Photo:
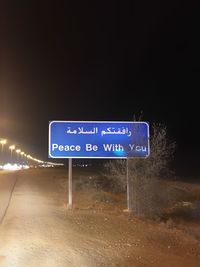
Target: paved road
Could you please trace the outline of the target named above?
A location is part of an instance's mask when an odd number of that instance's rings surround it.
[[[0,224],[1,224],[3,220],[10,202],[16,181],[17,181],[18,174],[16,173],[5,171],[0,171]]]

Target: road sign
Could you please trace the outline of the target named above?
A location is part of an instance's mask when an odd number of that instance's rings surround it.
[[[149,145],[149,125],[145,122],[137,122],[95,121],[51,121],[49,124],[49,157],[52,158],[116,158],[139,157],[144,158],[148,156],[150,152]]]

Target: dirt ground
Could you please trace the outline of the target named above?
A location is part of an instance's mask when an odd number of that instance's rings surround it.
[[[196,236],[182,228],[170,223],[137,218],[133,215],[123,211],[126,207],[126,196],[115,195],[88,188],[84,190],[74,190],[73,197],[73,210],[67,210],[67,171],[61,170],[28,170],[10,174],[0,173],[0,207],[1,211],[0,240],[0,267],[69,267],[73,266],[80,267],[112,266],[127,267],[141,266],[154,267],[200,267],[200,241]]]

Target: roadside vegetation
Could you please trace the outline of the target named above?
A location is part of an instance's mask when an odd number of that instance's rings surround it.
[[[107,174],[108,179],[112,181],[115,191],[126,191],[127,183],[127,178],[129,179],[130,201],[130,210],[134,212],[138,216],[153,217],[160,216],[167,207],[171,205],[174,200],[174,193],[166,183],[163,183],[164,180],[174,177],[174,174],[170,167],[170,164],[174,157],[176,144],[168,136],[166,126],[159,124],[153,124],[150,129],[150,153],[149,157],[145,159],[141,158],[133,158],[108,161],[105,165],[105,169]],[[128,177],[126,176],[128,171]]]

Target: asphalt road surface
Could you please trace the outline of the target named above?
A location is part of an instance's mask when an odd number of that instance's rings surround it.
[[[12,195],[12,193],[15,187],[15,185],[17,181],[17,176],[16,172],[14,176],[13,173],[12,173],[5,171],[1,171],[0,174],[0,222],[1,224],[3,220],[9,206]]]

